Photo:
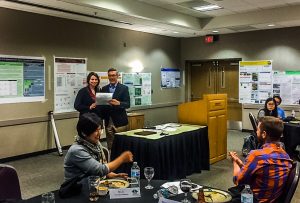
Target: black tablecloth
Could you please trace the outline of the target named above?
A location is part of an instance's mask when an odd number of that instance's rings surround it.
[[[149,166],[154,167],[155,171],[154,179],[158,179],[171,180],[184,178],[193,173],[199,173],[203,170],[209,170],[209,150],[208,133],[207,126],[196,130],[185,132],[175,135],[166,136],[159,139],[154,140],[118,134],[115,135],[111,156],[113,160],[123,152],[130,149],[134,156],[134,161],[137,161],[141,171],[141,176],[143,179],[143,168]],[[125,172],[129,174],[132,164],[123,164],[116,172]]]
[[[292,124],[286,123],[285,125],[284,123],[283,141],[285,145],[285,149],[286,151],[290,156],[292,159],[295,155],[295,149],[297,145],[300,145],[300,125],[298,124]]]
[[[141,197],[137,198],[119,199],[111,199],[110,200],[109,195],[103,196],[100,197],[97,202],[106,203],[148,203],[157,202],[159,201],[153,198],[153,194],[157,192],[157,190],[159,190],[161,185],[167,181],[157,180],[152,180],[150,185],[154,186],[154,188],[150,190],[146,190],[144,187],[146,186],[147,182],[146,180],[141,180]],[[78,195],[70,198],[62,199],[58,196],[58,191],[54,191],[55,197],[55,203],[92,203],[89,201],[88,192],[88,188],[86,183],[85,182],[81,193],[81,194]],[[25,202],[32,203],[40,203],[41,201],[41,196],[38,196],[27,200],[23,200],[19,202],[21,203]],[[184,198],[183,193],[179,195],[171,198],[171,199],[179,201],[183,199]],[[188,198],[194,202],[192,198],[190,193]]]
[[[159,187],[167,181],[161,180],[151,180],[151,184],[154,188],[150,190],[146,190],[145,187],[147,185],[147,181],[143,179],[140,181],[140,185],[141,197],[136,198],[120,199],[110,199],[109,195],[104,196],[100,196],[98,200],[95,202],[108,203],[157,203],[159,199],[155,199],[154,200],[153,195],[161,188]],[[84,179],[83,186],[81,193],[75,196],[69,198],[61,199],[58,195],[58,191],[53,191],[55,195],[55,203],[92,203],[89,201],[88,190],[87,181],[85,180]],[[17,201],[17,202],[18,203],[40,203],[41,201],[41,195],[25,200]],[[180,201],[184,199],[184,194],[181,194],[174,197],[170,197],[169,199]],[[192,196],[190,191],[188,194],[188,198],[192,203],[196,203],[197,202]],[[235,199],[235,201],[233,200],[229,202],[240,203],[240,199]],[[16,202],[11,202],[13,203],[17,203]]]

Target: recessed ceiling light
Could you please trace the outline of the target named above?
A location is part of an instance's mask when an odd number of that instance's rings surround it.
[[[219,33],[219,31],[217,30],[213,30],[212,33]]]
[[[269,24],[266,26],[270,27],[274,27],[276,25],[274,24]]]
[[[208,11],[215,10],[223,8],[217,5],[211,4],[209,5],[202,6],[192,7],[192,8],[198,11],[204,11],[202,12]]]

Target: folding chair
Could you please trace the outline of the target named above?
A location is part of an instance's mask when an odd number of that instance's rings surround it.
[[[0,200],[4,200],[13,199],[18,200],[22,199],[21,197],[21,193],[19,181],[17,173],[14,167],[8,165],[2,164],[0,164]]]
[[[108,148],[102,146],[103,151],[107,160],[107,162],[110,162],[110,153],[108,149]]]
[[[251,122],[254,133],[256,136],[256,134],[258,123],[256,119],[252,113],[251,111],[249,114],[250,123]]]

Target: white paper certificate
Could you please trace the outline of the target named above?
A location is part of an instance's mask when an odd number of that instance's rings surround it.
[[[109,105],[109,103],[108,102],[113,99],[112,98],[113,93],[105,93],[99,92],[101,93],[96,93],[96,105]]]

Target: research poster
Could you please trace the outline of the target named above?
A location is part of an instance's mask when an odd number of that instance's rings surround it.
[[[54,113],[59,113],[75,111],[74,106],[74,102],[77,94],[80,89],[86,86],[87,58],[72,58],[58,57],[54,57]]]
[[[98,74],[100,81],[99,86],[102,87],[108,84],[109,84],[108,73],[106,72],[95,72]],[[122,73],[123,72],[119,73],[118,81],[122,82],[120,81],[122,81]],[[89,72],[91,72],[90,70]]]
[[[243,103],[262,104],[264,103],[266,99],[272,96],[272,60],[263,60],[261,61],[240,61],[239,64],[239,103]]]
[[[161,68],[161,88],[176,88],[180,87],[180,69],[170,68]]]
[[[18,56],[0,55],[0,104],[7,103],[35,102],[41,101],[45,101],[45,59],[42,57]]]
[[[286,71],[284,72],[274,71],[273,76],[273,95],[279,95],[282,99],[282,104],[289,105],[298,105],[300,101],[300,71]]]
[[[151,105],[151,73],[123,73],[122,76],[122,83],[127,86],[128,86],[130,97],[131,107],[138,106]]]

